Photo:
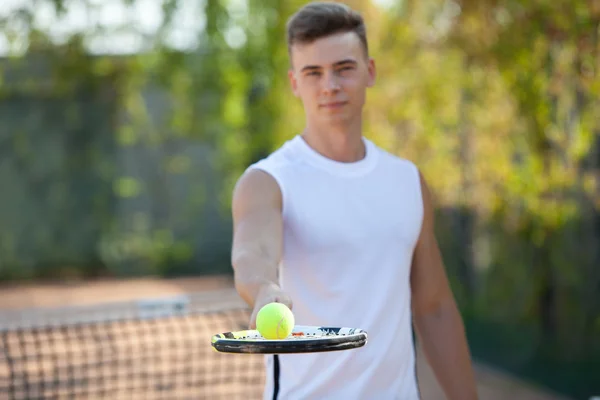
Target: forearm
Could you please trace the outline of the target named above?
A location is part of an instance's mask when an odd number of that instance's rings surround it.
[[[415,327],[423,349],[428,360],[440,384],[449,400],[466,400],[477,399],[476,385],[462,318],[453,300],[449,300],[439,305],[434,311],[421,315],[415,315]]]
[[[270,175],[260,170],[254,169],[244,174],[238,181],[234,190],[232,201],[233,233],[233,239],[231,261],[234,272],[234,280],[236,289],[241,298],[254,310],[250,322],[250,327],[254,326],[257,308],[269,302],[276,301],[283,296],[278,284],[278,268],[282,255],[283,239],[282,197],[277,181]],[[287,303],[291,302],[287,299],[283,299]]]
[[[233,252],[232,262],[234,273],[235,288],[240,296],[250,307],[254,307],[255,301],[261,290],[267,287],[278,287],[277,270],[277,263],[274,258],[263,254],[258,254],[257,252],[240,250]]]

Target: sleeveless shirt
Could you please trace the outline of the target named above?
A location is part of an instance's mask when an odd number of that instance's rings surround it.
[[[334,161],[318,153],[298,134],[268,156],[248,167],[263,170],[276,180],[282,193],[284,230],[283,254],[279,268],[279,282],[283,290],[291,296],[296,324],[301,325],[352,327],[367,330],[368,342],[361,348],[335,352],[266,356],[266,380],[264,399],[304,400],[309,399],[340,399],[411,400],[420,398],[416,375],[411,309],[410,272],[413,253],[422,226],[423,208],[418,170],[412,162],[388,153],[364,137],[366,155],[361,161],[346,163]]]

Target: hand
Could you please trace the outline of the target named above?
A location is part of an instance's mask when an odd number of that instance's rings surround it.
[[[274,302],[282,303],[292,310],[292,299],[276,284],[269,283],[262,285],[258,292],[254,304],[254,308],[250,320],[249,329],[256,329],[256,317],[261,308],[267,304]]]

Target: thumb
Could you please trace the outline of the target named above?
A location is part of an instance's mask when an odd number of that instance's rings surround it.
[[[291,310],[293,309],[293,303],[291,299],[288,295],[284,294],[280,294],[280,295],[276,297],[275,302],[281,303],[285,305]]]
[[[250,330],[252,330],[256,329],[256,321],[257,311],[258,310],[254,309],[250,318],[249,327]]]

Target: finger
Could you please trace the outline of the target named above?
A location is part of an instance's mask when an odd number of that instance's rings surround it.
[[[275,301],[281,303],[285,305],[291,310],[293,307],[293,303],[290,297],[286,295],[281,295],[277,297],[276,297]]]
[[[250,318],[249,325],[249,329],[256,329],[256,318],[257,312],[255,308],[252,313]]]

